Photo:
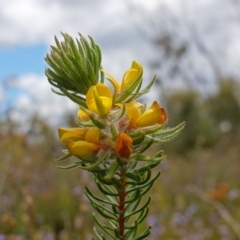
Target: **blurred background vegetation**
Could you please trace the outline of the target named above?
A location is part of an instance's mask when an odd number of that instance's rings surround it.
[[[232,79],[220,79],[218,83],[218,91],[207,97],[189,89],[179,92],[163,93],[169,120],[169,126],[173,126],[183,121],[187,123],[185,130],[176,140],[159,146],[164,149],[168,156],[159,167],[162,171],[162,175],[151,191],[152,201],[148,222],[154,227],[150,239],[239,239],[240,205],[240,184],[239,179],[240,173],[239,162],[240,150],[239,146],[240,138],[240,107],[238,91],[240,84]],[[8,119],[0,122],[0,150],[1,154],[0,169],[0,233],[13,237],[10,239],[90,239],[93,225],[91,213],[92,209],[84,195],[84,188],[86,184],[94,191],[94,186],[87,172],[75,170],[64,171],[56,168],[57,164],[54,160],[61,155],[62,146],[56,136],[56,130],[43,120],[36,116],[31,118],[29,131],[24,134],[18,131],[18,123]],[[66,116],[67,125],[75,125],[75,116]],[[233,223],[226,218],[226,214],[231,216]],[[225,215],[221,212],[225,210]]]
[[[162,11],[161,16],[168,15],[168,22],[175,26],[171,29],[159,24],[159,29],[153,28],[159,32],[152,40],[151,44],[155,47],[157,57],[149,64],[153,72],[160,72],[163,68],[168,79],[158,79],[153,91],[157,92],[158,100],[166,109],[169,121],[168,125],[173,126],[186,120],[186,127],[180,136],[173,141],[151,149],[155,151],[159,148],[164,149],[167,156],[158,169],[162,172],[160,177],[149,193],[152,197],[151,209],[146,224],[152,225],[152,233],[148,240],[162,239],[167,240],[177,239],[190,240],[213,240],[240,239],[240,101],[240,80],[230,76],[225,76],[219,67],[218,62],[208,49],[201,37],[197,35],[193,25],[189,25],[191,36],[191,43],[182,41],[179,33],[178,22],[171,13]],[[90,174],[84,171],[72,170],[66,171],[58,169],[55,161],[62,153],[63,146],[56,135],[58,126],[52,126],[44,119],[37,115],[33,115],[25,125],[24,132],[22,123],[12,120],[11,115],[15,108],[7,109],[0,121],[0,240],[26,240],[53,240],[92,239],[93,220],[91,214],[92,208],[84,194],[84,186],[88,185],[91,190],[96,191]],[[213,90],[194,67],[199,63],[195,54],[188,60],[189,64],[185,65],[187,53],[192,50],[204,59],[212,73],[211,81],[215,83]],[[76,126],[75,112],[62,119],[66,126]],[[169,79],[174,79],[182,82],[180,90],[169,88]]]

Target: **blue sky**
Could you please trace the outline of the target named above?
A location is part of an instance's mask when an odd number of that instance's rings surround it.
[[[28,92],[21,89],[17,87],[16,81],[12,86],[12,83],[8,84],[7,85],[6,80],[18,78],[20,76],[25,74],[32,73],[39,75],[44,74],[44,70],[46,66],[44,59],[48,48],[45,44],[37,44],[35,45],[18,45],[10,46],[4,49],[0,49],[0,64],[1,68],[0,75],[0,80],[5,91],[5,97],[1,104],[1,111],[5,112],[7,109],[11,109],[15,104],[20,96],[24,94],[28,94]]]
[[[16,76],[31,72],[38,74],[43,74],[46,65],[44,59],[45,56],[48,48],[45,44],[41,43],[41,44],[32,45],[28,45],[22,46],[24,45],[8,46],[10,47],[0,49],[0,67],[1,65],[0,78],[2,80],[12,76]]]

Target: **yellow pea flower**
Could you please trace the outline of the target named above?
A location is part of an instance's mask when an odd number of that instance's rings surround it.
[[[159,104],[155,101],[154,101],[150,107],[137,119],[136,124],[139,127],[144,127],[153,125],[157,123],[162,124],[166,121],[166,113],[163,107],[162,109]]]
[[[61,141],[66,144],[68,151],[74,156],[85,157],[96,152],[100,149],[99,141],[100,137],[100,129],[96,128],[97,127],[93,127],[88,129],[78,128],[59,128],[58,133],[59,131],[59,136]]]
[[[99,144],[100,135],[101,131],[100,129],[96,127],[91,127],[93,128],[89,128],[87,132],[86,131],[85,139],[87,142],[96,143],[94,144]]]
[[[112,106],[112,100],[113,96],[111,90],[105,85],[101,83],[98,83],[98,84],[91,86],[88,91],[86,95],[86,103],[88,107],[88,109],[100,115],[106,115],[110,110]]]
[[[116,151],[118,155],[118,156],[122,157],[127,158],[131,155],[132,151],[132,142],[133,142],[131,138],[126,134],[124,133],[120,133],[116,141],[115,146]]]
[[[130,121],[132,127],[144,127],[154,125],[157,123],[159,124],[163,124],[166,120],[166,113],[163,107],[162,109],[159,104],[155,101],[153,102],[151,106],[142,113],[141,113],[140,109],[142,105],[140,103],[133,101],[134,102],[127,103],[126,106],[126,114],[128,117]]]
[[[119,85],[119,83],[117,81],[111,74],[104,70],[100,70],[105,73],[109,80],[113,85],[116,91],[121,91],[125,89],[126,87],[130,86],[133,82],[137,80],[140,75],[142,74],[143,70],[142,66],[138,63],[135,61],[133,61],[130,69],[125,72],[122,79],[121,85]]]
[[[58,131],[59,136],[60,140],[64,143],[66,143],[66,140],[72,140],[74,141],[80,139],[84,139],[84,137],[86,133],[87,130],[82,128],[59,128]]]
[[[90,120],[89,114],[88,116],[83,110],[79,109],[77,113],[77,115],[79,119],[87,121]]]
[[[66,143],[68,150],[73,156],[85,157],[98,151],[100,147],[98,145],[84,141],[77,141],[75,142],[71,140],[68,140]]]

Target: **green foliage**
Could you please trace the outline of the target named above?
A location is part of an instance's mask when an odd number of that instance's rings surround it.
[[[60,92],[53,90],[55,93],[68,96],[70,99],[80,105],[85,106],[85,99],[81,95],[86,95],[89,87],[98,83],[99,77],[103,81],[102,74],[100,73],[101,63],[101,52],[99,47],[95,44],[94,40],[90,36],[88,42],[81,34],[79,39],[75,40],[66,33],[62,33],[65,40],[61,42],[55,37],[56,46],[51,46],[51,50],[50,54],[47,54],[45,59],[48,64],[51,67],[46,69],[46,75],[50,84],[56,88],[60,89]]]
[[[199,96],[196,92],[181,92],[179,93],[175,93],[167,97],[167,112],[170,120],[169,125],[173,125],[182,120],[185,119],[186,123],[185,131],[182,132],[181,136],[181,140],[176,139],[171,146],[172,151],[179,153],[185,153],[197,147],[205,147],[210,146],[216,141],[217,135],[217,129],[214,123],[213,119],[210,118],[208,112]]]
[[[108,225],[103,225],[94,212],[94,221],[103,233],[99,234],[99,230],[93,229],[98,240],[106,239],[104,234],[109,236],[113,239],[131,240],[144,239],[150,234],[151,226],[141,233],[138,232],[139,225],[146,219],[149,209],[150,197],[146,200],[145,204],[141,205],[141,201],[144,196],[151,188],[154,182],[160,174],[159,172],[155,177],[151,178],[151,172],[154,167],[158,166],[165,156],[163,151],[158,152],[153,156],[141,154],[154,143],[163,142],[177,136],[186,125],[183,123],[174,128],[165,129],[161,126],[146,128],[146,132],[153,134],[145,136],[143,129],[144,138],[139,142],[135,142],[134,146],[136,153],[131,154],[129,159],[121,158],[113,154],[111,150],[105,151],[97,156],[90,156],[87,158],[82,158],[78,157],[78,160],[68,165],[58,167],[66,170],[67,169],[78,168],[92,172],[97,186],[104,197],[98,197],[86,186],[85,193],[95,210],[103,219],[108,220]],[[67,153],[62,157],[56,161],[64,161],[71,156]],[[136,167],[142,161],[146,164]]]
[[[215,145],[222,134],[229,134],[240,130],[240,101],[238,95],[238,90],[240,87],[239,83],[230,79],[219,80],[219,91],[209,96],[202,96],[195,91],[189,90],[169,94],[165,96],[167,112],[169,120],[169,125],[175,125],[180,122],[186,121],[186,125],[185,129],[181,134],[181,138],[174,141],[171,144],[171,152],[185,154],[197,148],[207,148]],[[168,152],[170,151],[169,147],[167,145],[163,148]]]
[[[135,162],[121,167],[119,171],[112,179],[106,180],[104,173],[94,173],[96,185],[105,198],[97,197],[87,187],[85,192],[93,207],[97,211],[99,215],[108,220],[109,224],[107,225],[103,225],[94,212],[94,219],[99,229],[100,230],[94,229],[97,239],[101,240],[106,239],[103,234],[97,233],[100,231],[111,237],[111,239],[127,239],[131,240],[144,239],[150,234],[151,226],[141,233],[138,232],[138,226],[143,222],[147,215],[149,210],[149,206],[151,198],[149,197],[143,205],[140,205],[141,201],[144,196],[151,188],[155,180],[159,177],[160,173],[157,174],[151,179],[151,169],[157,166],[160,162],[149,162],[145,167],[136,168],[138,162]]]
[[[120,89],[111,76],[109,80],[113,83],[115,90],[113,94],[108,87],[98,83],[98,77],[101,65],[101,51],[90,36],[90,45],[80,34],[80,41],[76,40],[77,44],[68,34],[63,34],[64,40],[61,44],[55,36],[56,47],[51,46],[51,53],[47,55],[45,59],[52,69],[46,69],[46,75],[50,84],[59,89],[62,93],[53,90],[56,94],[65,95],[80,106],[80,110],[88,116],[78,118],[79,129],[59,129],[59,134],[61,141],[66,144],[67,151],[64,151],[65,155],[56,161],[63,161],[75,155],[77,161],[66,166],[60,166],[59,168],[67,170],[74,168],[78,168],[92,172],[100,186],[100,190],[108,200],[103,200],[94,196],[87,187],[86,194],[94,208],[103,218],[108,220],[109,225],[103,226],[94,214],[95,222],[102,231],[113,239],[125,240],[130,239],[140,240],[146,238],[150,233],[151,226],[139,235],[138,227],[147,216],[150,198],[139,208],[141,199],[151,187],[159,174],[151,180],[151,167],[159,164],[164,157],[163,152],[159,152],[153,157],[141,154],[153,144],[170,140],[177,136],[183,129],[186,124],[180,124],[176,127],[171,129],[155,128],[166,123],[165,110],[155,101],[149,109],[141,112],[139,103],[133,101],[150,90],[156,78],[155,76],[141,92],[143,67],[133,60],[131,68],[125,73]],[[130,116],[125,108],[116,111],[117,105],[132,102],[129,111],[135,111],[136,118]],[[134,214],[139,214],[137,219],[131,225],[127,226],[128,221]],[[138,135],[142,132],[140,139],[134,139],[134,145],[132,139],[128,134]],[[137,163],[145,160],[146,165],[136,169]],[[94,230],[97,238],[102,240],[106,238],[98,234],[97,230]],[[92,122],[92,126],[84,129],[79,127],[88,125]],[[110,209],[102,205],[102,203],[110,205]],[[154,122],[149,114],[154,114]],[[78,135],[78,130],[84,133]],[[113,191],[109,186],[116,189]]]
[[[209,111],[215,123],[221,126],[221,122],[222,123],[228,124],[228,129],[224,129],[224,125],[222,130],[225,131],[229,131],[233,133],[240,130],[240,99],[239,94],[240,88],[240,84],[232,79],[221,79],[219,82],[219,88],[218,92],[214,95],[209,97],[209,99],[207,99],[206,103],[209,109]]]

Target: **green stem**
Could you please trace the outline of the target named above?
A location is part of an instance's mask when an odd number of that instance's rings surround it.
[[[127,179],[126,174],[126,170],[125,166],[122,166],[120,170],[120,175],[119,173],[120,181],[122,184],[122,189],[119,189],[118,192],[119,197],[118,202],[118,208],[119,212],[118,221],[118,232],[121,240],[124,240],[125,238],[124,229],[125,231],[125,210],[126,212],[125,206],[126,194],[127,196],[126,189],[127,185],[126,181]]]
[[[116,140],[119,134],[119,133],[114,123],[113,122],[110,126],[110,128],[112,135],[113,140]]]

